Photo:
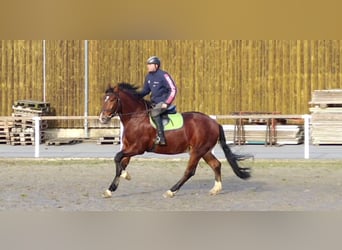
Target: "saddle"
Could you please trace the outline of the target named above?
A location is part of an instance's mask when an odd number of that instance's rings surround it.
[[[183,118],[182,114],[177,112],[176,107],[175,105],[171,105],[165,112],[161,114],[161,116],[164,128],[164,131],[173,130],[178,129],[183,127]],[[150,122],[153,127],[156,128],[156,126],[153,120],[150,115]]]

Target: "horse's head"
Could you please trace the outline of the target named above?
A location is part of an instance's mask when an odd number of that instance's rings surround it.
[[[109,85],[105,93],[105,95],[103,99],[102,110],[100,115],[99,120],[102,124],[108,123],[112,117],[119,113],[120,103],[119,95],[117,87],[112,87]]]

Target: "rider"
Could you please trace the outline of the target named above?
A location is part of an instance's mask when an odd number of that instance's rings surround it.
[[[162,145],[166,145],[166,143],[163,129],[163,125],[161,116],[173,102],[176,96],[177,92],[177,88],[174,81],[171,76],[160,68],[161,61],[158,57],[154,56],[148,58],[147,63],[148,74],[146,75],[144,84],[143,88],[140,93],[140,96],[143,97],[151,93],[151,99],[152,105],[151,116],[156,124],[158,135],[156,139],[156,144]]]

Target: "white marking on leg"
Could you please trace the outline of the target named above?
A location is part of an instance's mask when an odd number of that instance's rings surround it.
[[[103,198],[111,198],[112,196],[112,192],[111,191],[107,189],[103,194],[103,196],[102,194]]]
[[[127,180],[131,180],[131,177],[127,171],[123,170],[120,176],[125,179]]]
[[[215,181],[215,183],[213,187],[210,191],[211,196],[212,195],[215,195],[219,193],[222,189],[222,183],[219,181]]]
[[[163,197],[166,198],[173,198],[174,197],[176,192],[171,192],[173,191],[169,190],[163,194]]]

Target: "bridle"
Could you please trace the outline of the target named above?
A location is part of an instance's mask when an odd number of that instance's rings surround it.
[[[106,94],[106,98],[105,102],[107,102],[108,101],[110,97],[114,95],[116,97],[117,103],[115,111],[113,113],[111,109],[102,109],[102,113],[105,112],[111,113],[110,114],[109,118],[110,117],[111,118],[118,114],[118,113],[121,108],[122,104],[121,105],[121,100],[118,93],[114,92],[108,94]]]
[[[146,111],[139,111],[128,113],[123,114],[119,114],[119,111],[122,110],[122,103],[119,94],[115,92],[110,92],[112,93],[106,94],[106,99],[108,99],[109,101],[110,96],[114,95],[115,96],[117,100],[117,104],[116,108],[114,112],[111,112],[111,109],[102,109],[102,112],[106,112],[110,113],[110,116],[107,117],[112,118],[117,115],[122,116],[132,115],[145,114],[151,111],[152,109],[153,108],[149,108],[147,103],[145,102],[144,101]]]

